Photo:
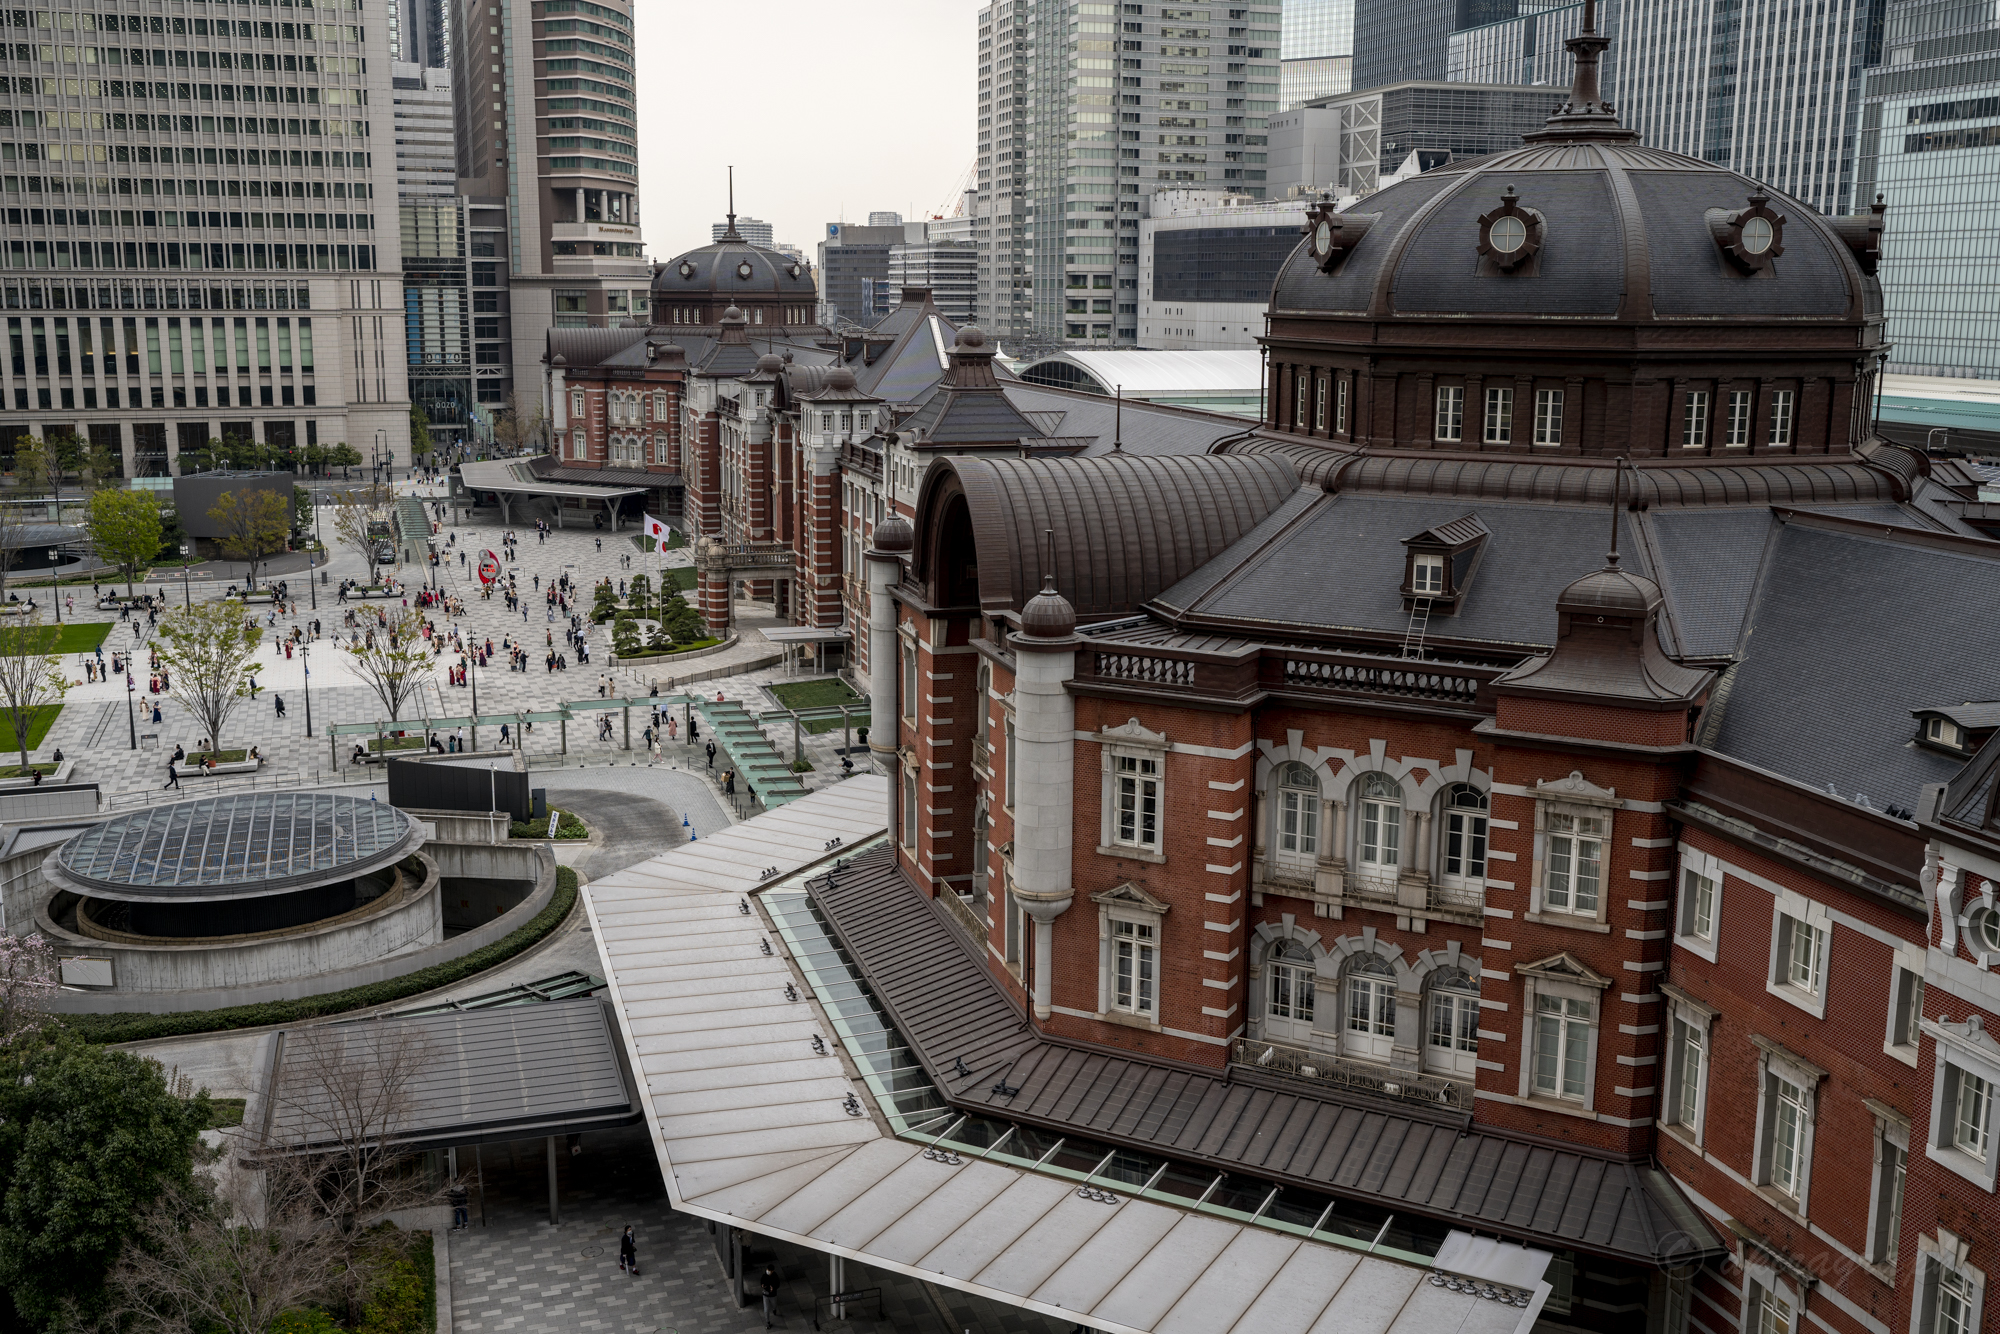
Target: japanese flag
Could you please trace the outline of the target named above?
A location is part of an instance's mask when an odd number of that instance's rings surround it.
[[[657,541],[664,542],[667,538],[670,530],[663,522],[647,514],[644,518],[644,530],[647,536]]]

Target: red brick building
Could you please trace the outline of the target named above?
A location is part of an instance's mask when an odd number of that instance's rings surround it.
[[[988,973],[1036,1043],[993,1077],[942,1045],[915,1053],[955,1107],[1218,1165],[1269,1211],[1297,1190],[1398,1231],[1406,1250],[1449,1225],[1553,1250],[1541,1329],[1962,1334],[1980,1328],[1996,1241],[1991,1101],[2000,1073],[1998,742],[2000,663],[1968,625],[1993,620],[2000,547],[1963,523],[1967,478],[1879,438],[1868,410],[1882,330],[1874,261],[1885,214],[1830,220],[1722,168],[1641,147],[1595,96],[1596,36],[1584,36],[1573,98],[1523,150],[1428,172],[1314,222],[1272,295],[1268,419],[1203,456],[952,454],[925,463],[912,522],[881,523],[868,556],[875,758],[893,774],[894,871],[877,889],[957,927],[964,957],[862,956],[864,970]]]

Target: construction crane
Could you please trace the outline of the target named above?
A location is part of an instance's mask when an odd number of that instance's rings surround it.
[[[954,189],[944,202],[931,212],[932,218],[957,217],[963,215],[964,203],[964,193],[976,184],[977,157],[976,154],[964,172],[958,177]]]

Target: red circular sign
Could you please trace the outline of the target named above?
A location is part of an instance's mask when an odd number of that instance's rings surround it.
[[[500,572],[500,561],[497,555],[490,549],[483,552],[478,569],[478,574],[482,582],[489,584],[496,580]]]

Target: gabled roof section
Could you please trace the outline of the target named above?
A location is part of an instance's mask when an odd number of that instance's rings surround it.
[[[649,329],[607,328],[585,329],[549,329],[546,334],[545,358],[550,359],[558,355],[564,358],[566,370],[586,369],[609,364],[644,365]]]
[[[1404,544],[1440,547],[1451,550],[1473,545],[1491,536],[1491,531],[1476,513],[1469,513],[1459,518],[1434,525],[1404,539]]]

